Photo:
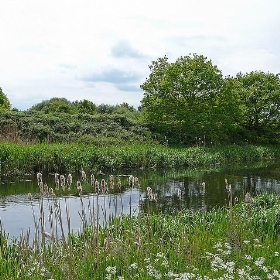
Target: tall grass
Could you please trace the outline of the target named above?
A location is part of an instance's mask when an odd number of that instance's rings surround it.
[[[70,144],[39,144],[29,145],[0,143],[0,163],[2,175],[17,175],[27,173],[35,173],[39,171],[46,173],[51,172],[55,172],[64,173],[68,172],[72,173],[79,172],[83,169],[90,173],[93,170],[107,170],[128,168],[131,169],[139,168],[143,169],[158,168],[167,168],[190,167],[216,165],[234,162],[247,162],[269,160],[279,158],[280,154],[280,149],[275,146],[269,147],[249,145],[245,146],[205,147],[195,147],[181,148],[161,146],[145,145],[135,145],[99,147],[86,145]]]

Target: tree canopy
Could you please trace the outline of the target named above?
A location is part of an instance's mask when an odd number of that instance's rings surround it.
[[[9,110],[11,109],[11,105],[8,98],[7,97],[2,90],[1,86],[0,89],[0,110],[4,109],[5,110]]]
[[[279,123],[280,113],[280,90],[279,75],[257,71],[245,74],[239,73],[234,77],[223,77],[222,72],[205,56],[194,54],[178,58],[175,62],[170,63],[167,56],[159,58],[150,65],[150,75],[140,87],[144,90],[144,96],[141,102],[144,121],[149,124],[154,131],[164,135],[176,143],[193,143],[205,138],[210,142],[215,143],[249,141],[254,142],[257,138],[261,141],[273,142],[278,134]]]

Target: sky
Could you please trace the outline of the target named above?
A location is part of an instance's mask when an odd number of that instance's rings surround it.
[[[103,104],[117,105],[125,102],[137,108],[144,96],[140,86],[150,74],[149,66],[151,62],[166,55],[172,63],[179,57],[195,53],[206,57],[221,70],[224,76],[235,76],[238,72],[247,73],[254,71],[261,71],[280,74],[280,38],[279,34],[280,18],[280,0],[171,0],[10,0],[0,0],[0,86],[15,109],[26,110],[39,103],[54,97],[65,98],[70,101],[89,100],[98,105]]]

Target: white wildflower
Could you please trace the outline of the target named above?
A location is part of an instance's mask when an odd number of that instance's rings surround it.
[[[110,266],[106,268],[106,272],[110,274],[116,274],[116,267],[110,267]]]
[[[256,266],[260,266],[258,267],[262,266],[265,260],[265,258],[263,257],[258,257],[260,258],[256,258],[258,259],[254,262]]]

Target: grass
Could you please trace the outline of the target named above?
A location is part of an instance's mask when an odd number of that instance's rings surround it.
[[[29,231],[18,239],[10,240],[1,228],[0,243],[0,272],[2,279],[145,279],[280,279],[280,254],[279,250],[280,232],[280,216],[279,211],[280,197],[273,194],[263,194],[243,202],[215,209],[209,212],[184,210],[172,215],[154,214],[148,212],[141,212],[136,215],[111,215],[101,224],[97,222],[102,213],[97,209],[109,210],[90,203],[86,206],[82,197],[80,198],[82,227],[81,231],[75,233],[71,232],[71,219],[70,210],[67,203],[64,210],[57,199],[51,201],[48,213],[41,207],[45,199],[42,197],[39,204],[40,214],[38,218],[34,213],[35,234],[32,239]],[[31,197],[30,205],[33,212],[35,206]],[[156,201],[149,201],[151,208]],[[101,196],[99,202],[102,206]]]
[[[127,168],[132,169],[170,168],[208,166],[213,165],[222,165],[226,163],[241,162],[254,162],[275,159],[280,157],[280,150],[278,146],[256,146],[250,145],[242,146],[200,147],[169,147],[157,145],[135,145],[99,147],[90,145],[76,144],[36,144],[30,145],[7,143],[0,143],[0,168],[1,174],[9,176],[40,172],[76,173],[83,169],[89,173],[93,170],[115,170]]]

